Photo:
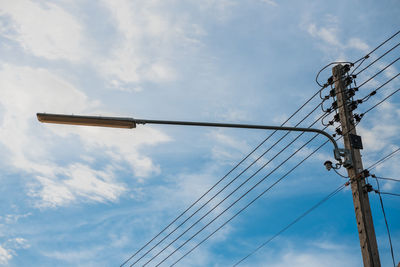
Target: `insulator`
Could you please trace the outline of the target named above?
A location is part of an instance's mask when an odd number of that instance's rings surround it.
[[[348,106],[351,111],[355,110],[357,107],[357,102],[356,101],[352,101]]]
[[[369,171],[366,169],[365,170],[364,169],[362,173],[364,178],[371,176],[370,175]]]
[[[358,114],[354,114],[354,120],[355,118],[356,122],[360,122],[361,120],[361,116]]]
[[[337,106],[337,101],[335,101],[333,102],[331,107],[334,109],[337,109],[338,105]]]
[[[345,81],[345,86],[347,86],[351,84],[352,83],[352,79],[349,75],[348,78],[347,76],[345,80],[344,83]]]
[[[349,71],[350,70],[350,66],[351,65],[348,64],[344,65],[343,70],[345,73]]]
[[[373,188],[371,184],[365,184],[365,188],[366,192],[370,192],[373,191]]]
[[[334,120],[335,122],[339,122],[340,120],[339,114],[335,114],[337,115],[334,115]]]
[[[347,90],[347,98],[353,97],[356,93],[353,88],[349,88],[351,89]]]
[[[335,90],[336,89],[331,89],[333,90],[330,90],[329,94],[332,98],[333,97],[336,95]]]
[[[342,131],[339,126],[337,129],[336,127],[336,132],[338,135],[342,135]]]
[[[328,86],[329,85],[333,83],[333,76],[330,76],[327,81]]]

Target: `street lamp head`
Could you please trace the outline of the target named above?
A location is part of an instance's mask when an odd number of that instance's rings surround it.
[[[37,117],[39,121],[44,123],[65,124],[73,125],[94,126],[106,127],[119,128],[126,128],[131,129],[136,127],[136,123],[134,119],[130,118],[111,117],[91,116],[67,115],[55,114],[37,113]]]
[[[324,165],[329,172],[333,167],[332,164],[332,162],[328,160],[329,161],[325,161]]]

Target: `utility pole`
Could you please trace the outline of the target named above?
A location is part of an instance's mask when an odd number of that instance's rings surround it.
[[[349,107],[350,98],[348,92],[347,85],[345,79],[345,71],[343,66],[339,64],[332,68],[333,77],[333,81],[335,81],[335,89],[337,104],[339,111],[339,117],[341,124],[344,143],[344,147],[350,152],[351,158],[351,163],[344,166],[347,169],[348,175],[351,180],[351,187],[356,218],[362,255],[363,261],[365,267],[381,267],[371,211],[368,195],[368,191],[366,187],[364,171],[360,151],[361,147],[362,149],[361,138],[356,133],[356,129],[352,111]]]

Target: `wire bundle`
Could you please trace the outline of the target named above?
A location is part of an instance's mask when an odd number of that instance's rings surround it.
[[[138,265],[146,266],[152,263],[156,266],[163,264],[176,253],[180,253],[178,259],[169,263],[171,267],[179,262],[240,214],[262,196],[279,183],[320,149],[329,141],[324,142],[305,156],[287,172],[280,175],[278,179],[268,186],[264,182],[272,175],[278,173],[280,168],[286,164],[303,149],[316,139],[316,135],[299,145],[304,132],[293,136],[288,132],[284,134],[269,146],[265,147],[278,134],[275,130],[199,198],[173,220],[157,234],[128,258],[121,266],[134,266]],[[312,128],[320,121],[325,125],[324,130],[335,123],[325,124],[323,120],[332,114],[339,107],[331,107],[327,111],[323,106],[324,102],[335,95],[322,96],[323,90],[334,83],[333,78],[323,85],[318,82],[318,76],[322,70],[317,74],[316,81],[322,87],[287,119],[281,126],[294,123],[296,127],[311,119],[313,114],[321,107],[324,112],[320,115],[314,115],[315,120],[306,127]],[[355,74],[354,73],[375,51],[397,35],[399,31],[365,56],[354,62],[345,62],[349,67],[347,74],[350,79],[349,87],[354,81],[354,77],[362,73],[383,57],[395,49],[399,44],[386,52],[377,59]],[[343,184],[325,198],[312,207],[275,235],[237,263],[237,265],[296,223],[313,210],[342,190],[347,184]],[[215,224],[222,215],[227,215],[231,208],[251,197],[251,192],[256,195],[234,213],[213,230],[209,230],[209,226]],[[398,77],[399,73],[363,98],[361,103],[365,102],[382,88]],[[185,252],[182,251],[188,243],[198,237],[202,232],[206,236]],[[395,63],[398,59],[358,86],[353,87],[359,89]],[[361,117],[396,93],[399,89],[359,115]],[[312,102],[318,102],[307,113],[306,109]],[[290,121],[302,114],[302,118],[295,123]],[[271,170],[262,176],[262,172],[272,165]],[[285,146],[279,149],[278,145],[284,142]],[[251,175],[247,173],[259,166]],[[321,98],[320,102],[315,99],[318,94]],[[359,63],[351,72],[350,69]],[[293,150],[296,143],[299,147]],[[288,149],[292,149],[293,153],[289,153]],[[328,64],[325,68],[336,63]],[[197,225],[200,229],[195,231]],[[235,182],[240,184],[235,187]],[[163,245],[164,241],[169,242]],[[248,178],[243,178],[246,174]],[[281,162],[276,163],[277,159]],[[186,233],[190,236],[185,237]]]

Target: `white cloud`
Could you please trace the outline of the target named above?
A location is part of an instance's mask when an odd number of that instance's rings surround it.
[[[103,3],[109,10],[115,23],[117,29],[120,34],[120,40],[118,44],[111,53],[111,57],[103,59],[100,65],[103,73],[115,82],[124,83],[137,83],[143,81],[163,82],[174,80],[176,75],[169,63],[165,62],[162,51],[164,51],[166,46],[170,46],[171,39],[176,35],[176,28],[163,12],[157,8],[158,1],[146,2],[139,4],[124,0],[117,1],[103,1]],[[122,86],[125,91],[126,86]]]
[[[283,244],[285,248],[280,250],[280,253],[276,253],[275,249],[262,249],[240,265],[247,266],[262,266],[266,265],[276,267],[285,266],[298,266],[300,267],[305,266],[309,267],[326,266],[356,266],[361,264],[361,257],[353,252],[355,249],[347,246],[327,241],[319,242],[320,241],[308,242],[301,240],[301,248],[290,242],[287,244]]]
[[[10,224],[14,224],[18,222],[21,218],[26,218],[32,215],[32,213],[28,212],[30,213],[22,214],[7,214],[5,217],[5,223]]]
[[[0,245],[0,264],[5,265],[7,264],[10,259],[12,259],[12,255],[8,249],[6,249]]]
[[[80,127],[39,124],[35,116],[36,112],[50,111],[56,113],[91,113],[100,106],[98,101],[91,100],[83,93],[60,77],[44,69],[36,69],[28,67],[19,67],[5,64],[1,66],[0,73],[1,86],[0,99],[0,106],[3,112],[0,121],[0,137],[2,145],[8,150],[7,158],[3,158],[4,162],[21,171],[32,173],[37,177],[37,181],[31,184],[30,195],[41,198],[37,206],[41,207],[62,205],[83,199],[94,201],[116,201],[125,190],[123,186],[112,176],[115,169],[128,162],[137,177],[143,178],[155,172],[159,172],[159,167],[153,164],[150,158],[142,155],[138,152],[142,145],[151,145],[167,141],[168,137],[150,127],[135,130],[134,134],[127,130],[108,129],[91,127]],[[82,142],[83,146],[79,154],[86,153],[88,158],[99,149],[103,150],[105,156],[114,155],[113,160],[100,171],[95,170],[92,166],[74,163],[58,164],[52,161],[52,150],[60,138],[75,138],[77,142]]]
[[[318,44],[321,50],[332,58],[337,61],[343,61],[348,60],[346,54],[348,49],[355,49],[359,50],[364,53],[368,52],[369,48],[368,44],[367,44],[359,38],[355,37],[351,38],[348,40],[344,40],[341,33],[339,21],[338,17],[333,15],[327,14],[322,18],[322,22],[314,23],[315,19],[305,19],[301,26],[305,31],[314,38],[320,41]]]
[[[400,131],[400,127],[398,124],[394,124],[393,121],[398,121],[398,116],[396,112],[397,108],[389,102],[385,102],[377,108],[375,109],[375,113],[373,112],[367,114],[365,119],[366,121],[367,116],[374,116],[370,117],[368,123],[372,123],[373,127],[365,127],[362,123],[357,127],[359,132],[363,139],[364,149],[373,152],[381,151],[381,150],[389,148],[394,139],[398,137],[398,132]]]
[[[98,64],[102,73],[109,81],[110,86],[120,90],[129,91],[140,91],[144,88],[137,84],[148,81],[156,83],[163,83],[173,81],[179,78],[176,68],[175,59],[184,48],[198,44],[198,37],[205,34],[204,30],[197,24],[191,22],[190,17],[183,15],[178,17],[171,15],[170,7],[161,1],[147,1],[139,3],[125,0],[120,0],[116,1],[103,1],[103,4],[111,14],[111,18],[118,33],[118,41],[109,54],[98,60]],[[172,51],[178,51],[173,54]]]
[[[348,45],[346,45],[350,48],[354,48],[360,50],[364,52],[367,52],[369,50],[369,46],[364,42],[358,38],[352,38],[348,41]]]
[[[12,238],[7,240],[3,245],[0,245],[0,265],[7,265],[10,260],[17,254],[15,250],[20,249],[26,249],[30,247],[26,239],[19,237],[15,237],[17,238]]]
[[[68,166],[65,168],[59,168],[58,171],[57,176],[48,178],[41,176],[37,176],[37,178],[40,183],[40,189],[32,188],[31,195],[35,197],[40,197],[40,201],[37,202],[36,207],[54,207],[68,204],[79,199],[99,202],[116,201],[120,195],[126,191],[125,187],[116,182],[112,172],[97,171],[86,165],[77,163]],[[64,175],[66,178],[62,178]]]
[[[276,6],[275,7],[279,5],[274,1],[272,0],[261,0],[261,2],[265,3],[272,6]]]
[[[8,239],[7,242],[9,245],[11,247],[15,249],[26,249],[30,247],[30,245],[26,239],[19,237],[15,237],[17,238]]]
[[[60,7],[53,3],[41,3],[25,0],[14,1],[0,0],[0,16],[9,16],[13,22],[11,29],[7,30],[7,37],[18,42],[27,52],[39,57],[43,57],[50,60],[61,59],[71,61],[78,61],[82,59],[87,52],[84,48],[84,40],[82,27],[75,17],[64,10]]]
[[[335,46],[339,45],[338,38],[338,28],[334,25],[333,25],[326,27],[319,27],[319,28],[314,24],[310,24],[307,29],[308,32],[311,36],[322,39],[325,42],[331,45],[335,45]]]

